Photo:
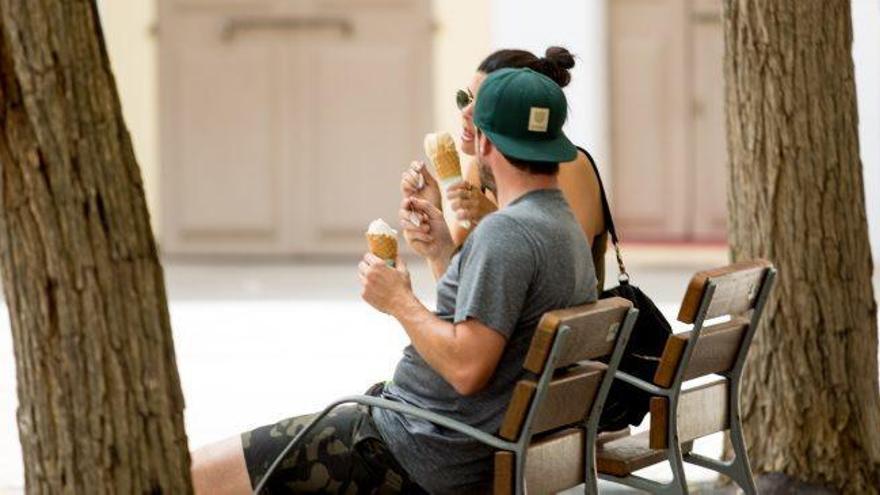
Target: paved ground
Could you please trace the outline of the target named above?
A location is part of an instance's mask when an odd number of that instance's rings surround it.
[[[232,264],[168,262],[165,266],[178,363],[187,404],[186,425],[192,447],[291,415],[313,412],[338,396],[361,392],[371,384],[390,376],[407,338],[391,318],[378,313],[361,301],[354,263],[298,265],[283,263]],[[0,308],[0,495],[20,493],[23,477],[15,418],[15,376],[6,308]],[[656,268],[633,266],[634,281],[655,297],[665,313],[672,318],[690,275],[698,267]],[[424,265],[412,265],[415,290],[427,304],[433,306],[432,282]],[[721,438],[712,437],[697,443],[698,452],[717,456]],[[706,483],[714,478],[710,472],[694,467],[688,478]],[[663,465],[645,470],[644,475],[660,479],[670,476]]]

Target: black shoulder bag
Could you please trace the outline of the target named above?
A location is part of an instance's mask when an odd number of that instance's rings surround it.
[[[586,155],[596,175],[599,185],[606,231],[610,234],[612,244],[614,248],[619,271],[618,286],[601,292],[600,298],[621,297],[631,301],[639,313],[620,365],[621,370],[649,382],[653,382],[654,375],[666,342],[672,332],[670,324],[649,297],[631,283],[622,258],[619,241],[599,171],[591,155],[585,150],[581,149]],[[600,430],[618,430],[630,425],[634,426],[641,423],[649,409],[650,394],[620,380],[615,380],[610,390],[600,421]]]

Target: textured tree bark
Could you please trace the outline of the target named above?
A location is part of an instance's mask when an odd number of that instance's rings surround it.
[[[724,0],[725,66],[728,146],[730,156],[729,205],[730,241],[734,260],[761,257],[769,258],[779,267],[779,280],[751,350],[743,383],[743,415],[752,469],[758,473],[780,472],[806,482],[818,484],[846,493],[877,493],[880,486],[880,399],[878,395],[878,332],[875,301],[871,281],[873,271],[867,228],[857,130],[857,109],[851,53],[852,31],[849,1],[803,0],[794,1]]]
[[[94,0],[0,0],[0,249],[3,285],[11,319],[18,383],[18,419],[28,493],[170,493],[190,493],[189,458],[183,423],[183,400],[177,372],[162,273],[148,217],[140,173],[123,119]]]

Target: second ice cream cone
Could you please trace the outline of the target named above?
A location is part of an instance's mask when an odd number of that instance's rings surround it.
[[[382,234],[368,234],[366,235],[369,246],[370,252],[384,260],[393,262],[397,256],[398,247],[396,238]]]
[[[381,219],[377,219],[370,224],[366,233],[366,237],[369,247],[370,252],[386,261],[390,266],[393,266],[398,254],[397,232]]]

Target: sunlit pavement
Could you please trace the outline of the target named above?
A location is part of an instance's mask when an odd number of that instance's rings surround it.
[[[281,263],[235,264],[212,264],[172,261],[165,264],[178,366],[186,399],[186,425],[191,448],[285,417],[317,411],[336,397],[363,392],[370,384],[389,378],[407,340],[404,333],[392,318],[377,312],[360,300],[354,262],[311,265]],[[22,492],[23,475],[15,416],[16,400],[14,365],[7,310],[0,311],[0,495]],[[695,267],[676,268],[631,268],[634,281],[653,296],[668,317],[674,318],[680,298]],[[433,307],[432,280],[424,264],[411,263],[414,290],[429,307]],[[695,451],[708,455],[719,455],[721,443],[720,434],[697,442]],[[714,480],[714,474],[700,468],[688,467],[688,479],[696,483]],[[669,469],[662,463],[639,473],[655,479],[670,479]],[[618,491],[614,485],[603,484],[603,491]]]

